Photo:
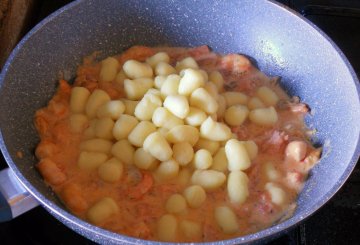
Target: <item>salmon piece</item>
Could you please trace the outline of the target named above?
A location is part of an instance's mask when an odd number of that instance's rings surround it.
[[[89,61],[78,67],[77,72],[76,80],[75,81],[74,86],[81,86],[85,87],[91,91],[91,92],[95,89],[96,89],[98,85],[99,75],[101,67],[99,62],[96,64],[90,61]]]
[[[154,181],[152,175],[146,172],[145,171],[142,175],[142,180],[134,187],[129,188],[128,192],[128,196],[133,199],[138,199],[140,198],[146,193],[150,190],[153,185]]]
[[[65,95],[68,94],[66,95],[70,95],[71,91],[71,87],[67,81],[62,79],[59,82],[58,93],[61,93]]]
[[[42,140],[41,140],[36,149],[35,154],[38,159],[42,159],[54,156],[55,154],[59,152],[59,151],[58,147],[50,140],[48,139],[44,139]]]
[[[42,137],[48,135],[50,126],[48,121],[40,114],[42,113],[37,113],[37,115],[35,117],[35,126],[37,130]]]
[[[66,144],[71,141],[72,138],[70,132],[69,125],[60,121],[60,122],[55,125],[52,130],[52,132],[55,142],[56,142],[60,144]]]
[[[251,63],[248,58],[242,55],[236,54],[228,54],[219,59],[219,61],[217,65],[217,68],[224,74],[229,75],[233,74],[234,75],[240,75],[247,71],[251,68]]]
[[[272,153],[276,153],[283,152],[287,143],[288,139],[289,141],[289,136],[284,132],[283,132],[276,130],[272,130],[270,133],[270,137],[263,143],[261,147],[264,152]],[[266,134],[269,135],[269,132]]]
[[[42,159],[37,165],[37,167],[44,178],[49,184],[54,185],[58,185],[63,184],[66,180],[67,179],[66,176],[56,164],[56,163],[49,159],[50,158],[44,158],[46,159]]]
[[[73,212],[77,213],[81,213],[87,210],[88,208],[88,204],[84,197],[83,198],[82,192],[80,188],[77,184],[70,183],[65,186],[64,187],[61,193],[61,196],[63,201],[68,208]]]
[[[155,50],[149,47],[143,46],[132,46],[132,47],[123,52],[118,58],[118,60],[121,66],[128,60],[133,59],[143,62],[149,57],[155,54],[156,53]]]
[[[303,183],[305,179],[305,175],[301,173],[298,171],[292,171],[287,173],[285,179],[286,185],[290,188],[297,190],[295,191],[300,191],[303,185]]]
[[[208,57],[211,52],[208,46],[207,45],[203,45],[201,46],[197,46],[199,47],[192,48],[187,51],[188,55],[192,57],[196,60],[200,60],[205,58]]]
[[[66,117],[69,111],[69,107],[63,103],[52,100],[49,103],[48,107],[47,107],[49,112],[56,116],[59,121],[60,118],[60,120]]]

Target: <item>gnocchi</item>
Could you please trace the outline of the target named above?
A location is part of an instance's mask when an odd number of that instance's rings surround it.
[[[217,112],[218,108],[218,104],[215,98],[212,97],[205,89],[200,87],[201,88],[194,89],[196,90],[192,92],[190,98],[190,105],[194,107],[196,107],[204,111],[209,114],[212,114]]]
[[[86,114],[89,118],[94,118],[96,115],[98,108],[100,108],[102,105],[111,100],[110,96],[104,91],[99,89],[96,89],[89,97],[86,102],[85,108]]]
[[[117,213],[118,213],[119,209],[116,203],[112,198],[106,197],[100,200],[96,203],[88,210],[87,214],[87,218],[91,223],[96,224],[100,224],[113,215]]]
[[[173,148],[173,157],[181,166],[185,166],[191,162],[194,156],[194,150],[191,144],[187,142],[180,142],[174,144],[172,150]]]
[[[134,60],[129,60],[124,63],[123,67],[124,73],[125,71],[126,76],[132,79],[147,78],[152,78],[153,74],[153,71],[150,65],[146,63],[144,63]]]
[[[158,238],[162,241],[168,242],[175,241],[178,227],[178,223],[176,218],[174,215],[168,214],[164,214],[166,215],[161,216],[157,224],[157,234]]]
[[[111,151],[112,155],[119,159],[122,162],[128,165],[133,164],[133,159],[135,150],[133,146],[130,144],[128,140],[120,140],[113,145]]]
[[[202,187],[206,190],[214,190],[220,187],[225,183],[226,179],[226,175],[223,173],[218,171],[212,170],[195,170],[192,176],[191,181],[192,183],[196,185],[200,185]]]
[[[204,189],[199,185],[193,185],[186,188],[183,193],[188,205],[192,208],[198,208],[205,202],[206,198],[206,193]]]
[[[214,214],[216,220],[219,226],[220,226],[224,233],[228,234],[232,234],[238,231],[239,229],[239,225],[237,221],[235,213],[228,207],[226,206],[220,206],[215,209]]]
[[[240,171],[231,171],[228,176],[227,189],[229,198],[232,203],[240,204],[244,203],[249,195],[248,184],[249,180],[247,176],[244,172]]]
[[[120,65],[117,59],[116,59],[112,57],[109,57],[101,61],[101,68],[99,76],[100,80],[101,81],[106,82],[110,82],[114,80],[118,72],[119,67]]]
[[[251,163],[249,156],[245,147],[241,142],[235,139],[231,139],[226,142],[225,147],[225,153],[228,160],[228,167],[229,171],[245,170],[250,167]]]
[[[156,128],[154,124],[148,121],[142,121],[136,125],[128,136],[128,139],[131,144],[138,147],[142,147],[145,139],[148,135],[156,131]]]
[[[179,84],[178,92],[180,95],[189,96],[197,89],[203,86],[204,86],[205,82],[204,78],[202,74],[199,70],[190,68],[186,69],[185,69],[182,77]]]
[[[90,91],[87,89],[83,87],[73,87],[71,91],[70,104],[70,108],[71,112],[76,113],[82,113],[84,112],[86,107],[87,101],[90,95]]]
[[[56,94],[45,108],[38,110],[35,115],[35,125],[40,135],[40,143],[34,152],[39,160],[37,167],[48,185],[52,187],[70,211],[93,224],[137,238],[170,242],[209,242],[242,236],[258,230],[249,227],[265,227],[277,221],[293,205],[310,169],[320,157],[321,149],[315,149],[308,140],[302,117],[292,108],[305,107],[299,101],[289,99],[281,88],[273,85],[272,80],[257,70],[246,56],[236,54],[220,55],[211,52],[207,46],[186,49],[180,48],[134,46],[119,56],[108,57],[96,64],[94,56],[84,59],[84,64],[80,66],[73,85],[61,80]],[[287,104],[285,109],[280,102]]]
[[[123,173],[123,166],[121,162],[115,158],[112,158],[99,166],[98,170],[98,174],[101,179],[107,182],[113,183],[119,180],[121,177]]]
[[[214,121],[211,117],[208,117],[201,125],[200,130],[200,134],[202,138],[215,141],[222,141],[226,140],[230,138],[232,134],[230,128],[226,125],[222,123]]]
[[[117,121],[115,123],[113,128],[112,133],[115,139],[119,140],[124,139],[126,139],[130,133],[136,126],[139,122],[134,116],[132,116],[124,114],[125,115],[121,115]]]
[[[181,213],[185,211],[187,207],[186,201],[184,197],[182,195],[178,194],[173,194],[173,195],[169,197],[167,201],[166,200],[165,208],[168,213],[172,213],[176,214],[177,213]]]
[[[143,147],[145,151],[149,153],[157,159],[161,161],[166,161],[170,159],[173,153],[172,149],[169,144],[164,137],[160,133],[156,131],[147,136],[143,144]]]

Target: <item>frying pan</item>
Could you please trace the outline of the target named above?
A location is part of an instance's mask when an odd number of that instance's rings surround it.
[[[12,213],[5,215],[6,207],[1,210],[2,219],[11,218],[24,211],[38,202],[53,215],[66,225],[91,240],[102,243],[157,244],[157,242],[145,241],[113,233],[91,225],[67,212],[51,190],[46,186],[34,166],[37,161],[34,155],[34,149],[39,140],[33,124],[33,117],[36,110],[46,105],[55,92],[57,79],[61,73],[66,79],[74,78],[76,66],[81,63],[82,58],[96,50],[101,51],[102,57],[116,54],[135,44],[154,46],[162,45],[191,47],[206,44],[218,53],[244,53],[255,59],[260,69],[270,76],[282,76],[281,86],[291,95],[297,95],[312,107],[312,113],[306,119],[307,126],[318,130],[312,142],[324,146],[324,153],[319,163],[314,167],[298,200],[298,207],[293,217],[262,231],[245,236],[211,244],[227,244],[257,242],[279,235],[311,215],[332,197],[344,183],[356,164],[360,153],[359,137],[360,121],[359,82],[347,59],[335,44],[322,32],[312,24],[292,11],[273,1],[252,0],[234,1],[203,1],[199,0],[177,1],[145,0],[129,1],[105,0],[79,0],[68,5],[51,15],[29,32],[13,51],[3,69],[1,75],[0,106],[1,150],[10,168],[2,172],[1,189],[7,199],[19,192],[18,198],[11,203]],[[13,184],[3,178],[18,181]],[[24,200],[17,204],[16,200]]]

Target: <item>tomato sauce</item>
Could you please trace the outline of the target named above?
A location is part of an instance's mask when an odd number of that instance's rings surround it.
[[[253,97],[257,88],[264,85],[274,90],[281,100],[276,106],[279,120],[273,127],[260,127],[247,120],[240,126],[230,128],[236,134],[239,140],[253,140],[259,148],[259,153],[245,172],[249,178],[249,195],[245,203],[238,205],[230,203],[227,195],[226,184],[213,191],[208,191],[205,203],[198,209],[187,208],[186,212],[178,215],[179,219],[195,221],[201,225],[202,236],[189,240],[179,233],[177,238],[178,242],[196,242],[221,240],[253,233],[291,216],[296,208],[296,199],[306,180],[308,172],[320,157],[321,149],[314,149],[309,140],[308,130],[304,123],[304,117],[309,109],[305,104],[299,102],[297,98],[290,98],[279,86],[276,78],[270,78],[255,68],[245,56],[232,54],[222,56],[210,51],[207,46],[192,48],[172,48],[166,47],[152,48],[141,46],[135,46],[116,57],[121,67],[127,59],[142,61],[160,51],[166,51],[171,59],[170,64],[189,56],[194,58],[202,69],[208,72],[218,69],[225,79],[225,91],[239,91]],[[81,133],[71,133],[69,120],[70,112],[69,106],[71,87],[76,86],[85,87],[91,92],[98,88],[107,92],[112,99],[124,98],[124,87],[114,81],[109,83],[99,82],[100,63],[96,61],[96,54],[84,59],[83,64],[78,67],[75,83],[71,85],[66,81],[60,80],[58,90],[47,106],[37,111],[35,117],[35,124],[41,139],[36,151],[39,162],[37,166],[47,183],[61,199],[70,212],[85,220],[88,209],[102,197],[111,197],[119,207],[119,212],[97,226],[122,234],[149,240],[157,240],[156,223],[160,216],[166,213],[164,206],[166,201],[172,194],[181,193],[189,184],[183,186],[177,178],[164,182],[157,181],[151,170],[140,170],[132,165],[124,165],[124,172],[120,180],[114,183],[107,183],[99,178],[97,171],[80,170],[77,164],[80,151],[79,146],[84,137]],[[225,203],[236,213],[240,231],[233,234],[224,234],[213,216],[214,208]],[[275,183],[285,191],[287,197],[283,205],[274,204],[265,186],[269,179],[266,168],[269,161],[275,170]],[[286,158],[285,153],[288,143],[295,140],[306,142],[307,147],[305,158],[298,161]]]

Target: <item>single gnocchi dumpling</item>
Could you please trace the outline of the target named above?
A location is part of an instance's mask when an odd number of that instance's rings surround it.
[[[78,166],[80,169],[89,171],[94,170],[107,160],[108,158],[107,154],[102,153],[98,152],[92,152],[82,151],[79,156],[78,162]]]
[[[228,167],[229,171],[244,170],[250,167],[251,163],[249,156],[245,147],[243,143],[235,139],[231,139],[229,140],[228,140],[225,146],[225,150],[226,156],[228,160]]]
[[[142,147],[145,140],[148,135],[156,131],[156,126],[152,123],[148,121],[142,121],[136,125],[128,136],[128,139],[131,144],[138,147]]]
[[[124,81],[124,90],[128,99],[133,100],[140,100],[144,95],[147,91],[149,89],[153,87],[154,85],[154,80],[150,78],[139,78],[134,80],[126,79]]]
[[[107,182],[112,183],[113,183],[119,180],[121,177],[123,173],[123,165],[118,159],[114,158],[112,158],[99,166],[98,170],[98,174],[101,179]]]
[[[277,205],[283,205],[285,204],[287,200],[287,196],[285,191],[278,185],[271,182],[270,182],[265,185],[265,190],[267,190],[270,195],[271,199],[272,202]]]
[[[203,86],[204,86],[205,82],[204,78],[202,74],[199,70],[190,68],[184,70],[183,75],[180,81],[179,85],[178,92],[180,95],[189,96],[197,89]]]
[[[94,138],[96,139],[91,139],[81,142],[80,146],[80,150],[83,151],[98,152],[108,154],[110,153],[113,143],[109,140],[98,138]]]
[[[200,134],[202,138],[215,141],[222,141],[226,140],[230,138],[232,134],[230,129],[226,124],[214,121],[211,117],[208,117],[201,125],[200,130]]]
[[[115,139],[119,140],[124,139],[126,139],[130,133],[136,126],[139,122],[134,116],[127,115],[123,114],[125,115],[120,115],[119,119],[115,122],[112,132],[113,135]]]
[[[190,100],[190,105],[194,107],[196,107],[204,111],[209,114],[213,114],[217,112],[219,106],[216,100],[216,98],[214,98],[203,88],[197,88],[196,90],[191,93]]]
[[[191,162],[194,156],[194,150],[190,143],[186,142],[181,142],[174,144],[172,150],[173,148],[173,157],[181,166],[185,166]]]
[[[166,108],[172,113],[176,116],[181,119],[183,119],[188,115],[189,111],[189,104],[187,99],[185,96],[177,95],[168,95],[164,101],[164,107]]]
[[[113,100],[104,104],[97,109],[97,117],[102,118],[108,117],[114,120],[117,120],[121,114],[125,111],[125,107],[124,103],[120,100]]]
[[[128,140],[120,140],[113,145],[111,151],[112,155],[119,159],[122,162],[128,165],[133,164],[133,159],[135,150]]]
[[[168,54],[165,52],[159,52],[146,59],[146,63],[147,63],[153,68],[155,68],[158,64],[162,62],[167,63],[171,62],[170,61],[170,58]]]
[[[134,165],[140,169],[142,169],[146,170],[155,168],[158,163],[158,160],[151,155],[142,148],[138,148],[134,153]]]
[[[174,178],[178,175],[179,171],[180,168],[178,163],[173,159],[170,159],[170,160],[162,162],[160,164],[156,170],[155,175],[162,180],[169,180]]]
[[[263,103],[267,106],[275,106],[279,100],[279,98],[275,92],[271,89],[270,88],[265,86],[262,86],[258,88],[256,92],[257,97],[260,98]]]
[[[167,129],[171,129],[179,125],[184,125],[184,121],[176,116],[167,109],[163,107],[159,107],[155,109],[155,110],[152,117],[152,122],[158,127],[162,127]]]
[[[193,145],[198,141],[199,137],[199,131],[197,128],[187,125],[180,125],[173,128],[167,133],[166,138],[169,142],[174,143],[187,142]]]
[[[197,63],[194,59],[195,58],[189,57],[188,57],[176,63],[176,69],[179,73],[180,72],[185,69],[190,68],[194,69],[198,69],[199,67]]]
[[[97,111],[102,105],[111,100],[110,96],[104,91],[99,89],[95,89],[97,90],[94,90],[87,100],[85,108],[86,114],[89,118],[94,118],[96,115]]]
[[[124,63],[123,67],[124,73],[125,71],[126,76],[132,79],[145,78],[152,78],[153,76],[153,70],[151,66],[149,64],[140,62],[135,60],[129,60]]]
[[[117,74],[118,70],[120,66],[118,60],[112,57],[109,57],[101,61],[101,67],[99,76],[100,80],[101,81],[106,82],[110,82],[114,80]]]
[[[231,202],[236,204],[240,204],[244,203],[249,195],[248,184],[249,180],[247,176],[244,172],[240,171],[231,171],[228,176],[227,189],[229,198]]]
[[[100,200],[96,203],[88,210],[87,215],[86,215],[88,220],[92,223],[98,225],[100,224],[113,215],[117,213],[118,213],[119,209],[116,203],[113,199],[109,197],[105,197]]]
[[[235,214],[229,207],[225,206],[219,206],[221,207],[217,207],[214,212],[215,219],[218,224],[221,228],[224,233],[228,234],[232,234],[237,232],[238,230],[239,232],[239,225]]]
[[[172,213],[176,214],[177,213],[181,213],[185,211],[187,207],[186,201],[184,197],[182,195],[178,194],[174,194],[170,196],[166,202],[165,207],[165,208],[168,213]]]
[[[202,232],[202,228],[200,224],[196,222],[187,220],[182,220],[180,223],[180,228],[182,233],[187,239],[191,239],[191,241],[198,240],[201,238]]]
[[[278,120],[278,115],[274,107],[269,107],[267,108],[259,108],[251,110],[249,114],[249,119],[254,123],[260,126],[264,126],[269,127],[275,125]]]
[[[193,174],[191,179],[192,183],[196,185],[200,185],[202,187],[206,190],[214,190],[220,187],[225,183],[226,179],[226,175],[223,173],[218,171],[212,170],[195,170]]]
[[[145,151],[149,153],[157,159],[161,161],[166,161],[170,159],[173,153],[172,149],[166,139],[157,131],[156,131],[147,136],[143,144],[143,147]]]
[[[70,111],[73,113],[81,113],[85,112],[87,101],[90,95],[91,94],[89,90],[83,87],[75,87],[71,89],[70,106]]]
[[[198,208],[205,202],[206,198],[206,193],[204,189],[199,185],[193,185],[188,187],[184,190],[183,194],[188,204],[191,208]]]
[[[176,240],[176,236],[178,227],[178,223],[177,219],[174,215],[168,214],[164,214],[166,215],[161,216],[157,223],[157,235],[160,241],[171,242]]]

